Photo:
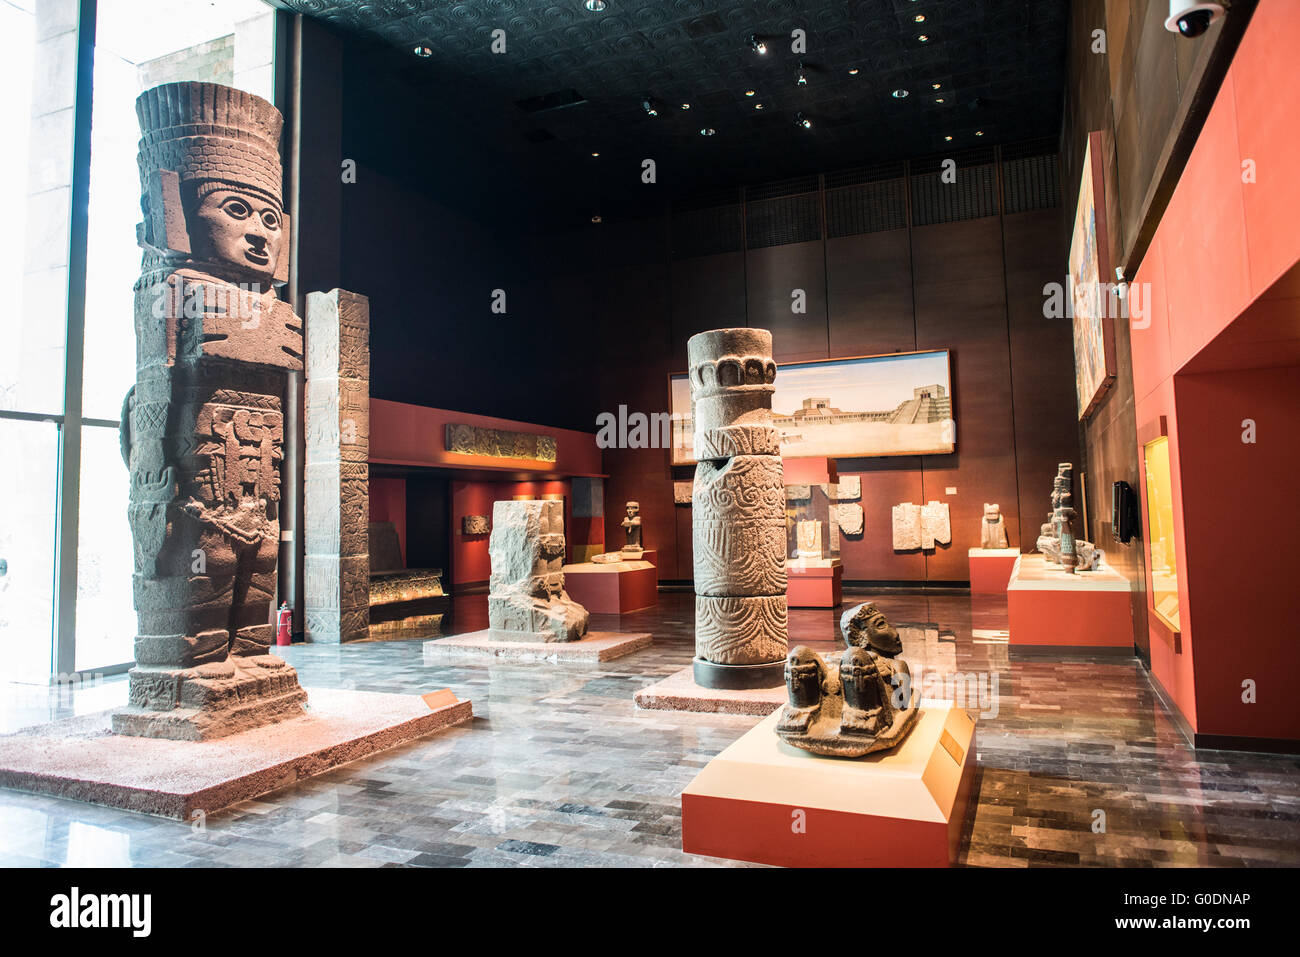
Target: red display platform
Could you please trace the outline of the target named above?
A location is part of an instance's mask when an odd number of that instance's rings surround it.
[[[658,574],[654,565],[647,560],[625,562],[572,564],[563,566],[566,590],[570,598],[582,605],[591,613],[604,614],[623,614],[657,605]]]
[[[915,727],[898,748],[853,759],[818,756],[786,744],[774,733],[780,712],[774,712],[711,761],[682,793],[682,845],[687,853],[784,866],[835,867],[947,866],[956,859],[972,795],[975,764],[975,720],[951,703],[924,701]]]
[[[996,549],[968,548],[968,554],[971,594],[1005,594],[1009,580],[1020,552],[1017,548]]]
[[[1133,649],[1129,580],[1107,565],[1095,571],[1068,574],[1060,566],[1048,564],[1042,554],[1022,554],[1016,561],[1006,588],[1011,651],[1021,653],[1058,653],[1073,652],[1132,655]]]
[[[787,606],[795,608],[836,608],[842,603],[842,583],[843,567],[837,558],[831,565],[801,564],[796,558],[787,562]]]

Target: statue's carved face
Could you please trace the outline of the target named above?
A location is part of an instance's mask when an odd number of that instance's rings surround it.
[[[274,276],[283,246],[282,212],[276,204],[252,194],[233,190],[217,190],[203,197],[198,206],[191,227],[195,258],[227,263],[260,279],[271,280]]]
[[[634,502],[628,502],[626,505],[627,518],[635,518],[639,513],[639,504]]]

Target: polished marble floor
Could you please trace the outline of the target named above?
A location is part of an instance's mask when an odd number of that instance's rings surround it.
[[[118,865],[160,866],[717,866],[731,863],[681,853],[679,793],[702,765],[759,720],[751,717],[638,711],[632,693],[688,664],[692,653],[692,597],[664,592],[657,608],[625,617],[593,616],[593,629],[653,632],[654,647],[614,662],[585,665],[491,662],[425,664],[420,640],[285,648],[306,686],[420,693],[446,686],[474,702],[474,721],[189,825],[0,789],[0,866]],[[1190,750],[1134,659],[1011,660],[1000,634],[1006,627],[1005,601],[966,596],[876,593],[874,597],[903,633],[905,654],[925,696],[953,698],[981,715],[978,734],[978,801],[959,860],[971,866],[1101,865],[1120,866],[1181,865],[1226,866],[1300,864],[1300,758]],[[71,691],[0,684],[0,732],[125,701],[125,680],[118,676]],[[828,652],[838,645],[835,612],[791,611],[791,640]],[[486,626],[486,599],[473,596],[456,600],[441,624],[447,634]]]

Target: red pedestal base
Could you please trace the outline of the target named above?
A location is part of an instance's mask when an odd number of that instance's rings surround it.
[[[582,605],[592,614],[622,614],[651,607],[657,604],[658,573],[654,565],[645,561],[602,564],[564,565],[565,588],[570,598]]]
[[[998,549],[969,548],[968,553],[971,594],[1004,594],[1020,551],[1014,548]]]
[[[915,727],[898,748],[853,759],[818,756],[788,745],[775,734],[776,712],[714,758],[682,793],[682,849],[689,853],[784,866],[833,867],[947,866],[955,860],[964,829],[974,778],[975,721],[963,710],[952,707],[950,702],[924,702]]]
[[[787,607],[802,608],[836,608],[842,603],[842,565],[836,560],[835,564],[827,566],[800,566],[797,560],[791,560],[787,565]]]
[[[1074,652],[1124,654],[1134,653],[1129,581],[1108,566],[1092,572],[1067,573],[1057,566],[1047,564],[1042,555],[1025,554],[1018,558],[1006,591],[1009,626],[1009,645],[1013,651],[1048,653]]]

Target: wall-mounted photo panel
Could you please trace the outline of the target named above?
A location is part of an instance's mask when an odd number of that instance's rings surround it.
[[[772,405],[775,423],[782,433],[782,455],[786,457],[862,457],[951,453],[955,448],[956,425],[953,419],[949,354],[947,350],[783,364],[778,368]],[[694,463],[690,384],[686,373],[671,375],[672,465]]]
[[[1109,255],[1102,159],[1102,133],[1094,132],[1088,136],[1069,259],[1077,398],[1079,419],[1087,418],[1116,377],[1116,356],[1113,311],[1119,300],[1111,295],[1114,279]]]

